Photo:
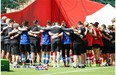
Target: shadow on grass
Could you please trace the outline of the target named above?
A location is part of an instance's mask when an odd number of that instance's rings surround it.
[[[3,72],[15,72],[12,70],[8,70],[10,71],[0,71]]]

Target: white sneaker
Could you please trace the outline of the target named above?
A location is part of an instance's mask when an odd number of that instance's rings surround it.
[[[74,62],[72,65],[73,68],[77,68],[77,66]]]

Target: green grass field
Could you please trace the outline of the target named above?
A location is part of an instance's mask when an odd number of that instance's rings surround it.
[[[9,72],[5,71],[3,71],[2,70],[1,75],[115,75],[115,67],[111,66],[109,67],[92,67],[80,68],[82,69],[78,68],[66,67],[55,68],[49,67],[49,69],[47,70],[36,70],[33,68],[10,68],[10,71]]]

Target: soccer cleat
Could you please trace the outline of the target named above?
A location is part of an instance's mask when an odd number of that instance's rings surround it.
[[[20,66],[16,65],[12,67],[16,68],[20,68]]]

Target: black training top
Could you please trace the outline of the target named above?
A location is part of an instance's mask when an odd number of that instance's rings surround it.
[[[10,44],[10,36],[7,34],[12,31],[12,27],[8,27],[4,32],[4,43],[6,44]]]
[[[80,36],[74,33],[74,31],[71,31],[70,36],[72,43],[74,43],[81,44],[83,41]]]
[[[62,31],[61,26],[60,26],[54,25],[56,26],[52,26],[51,29],[51,33],[56,34],[57,33],[61,33]]]
[[[1,41],[4,41],[4,33],[3,28],[7,26],[7,24],[3,23],[1,23],[1,30],[2,32],[1,37]]]

